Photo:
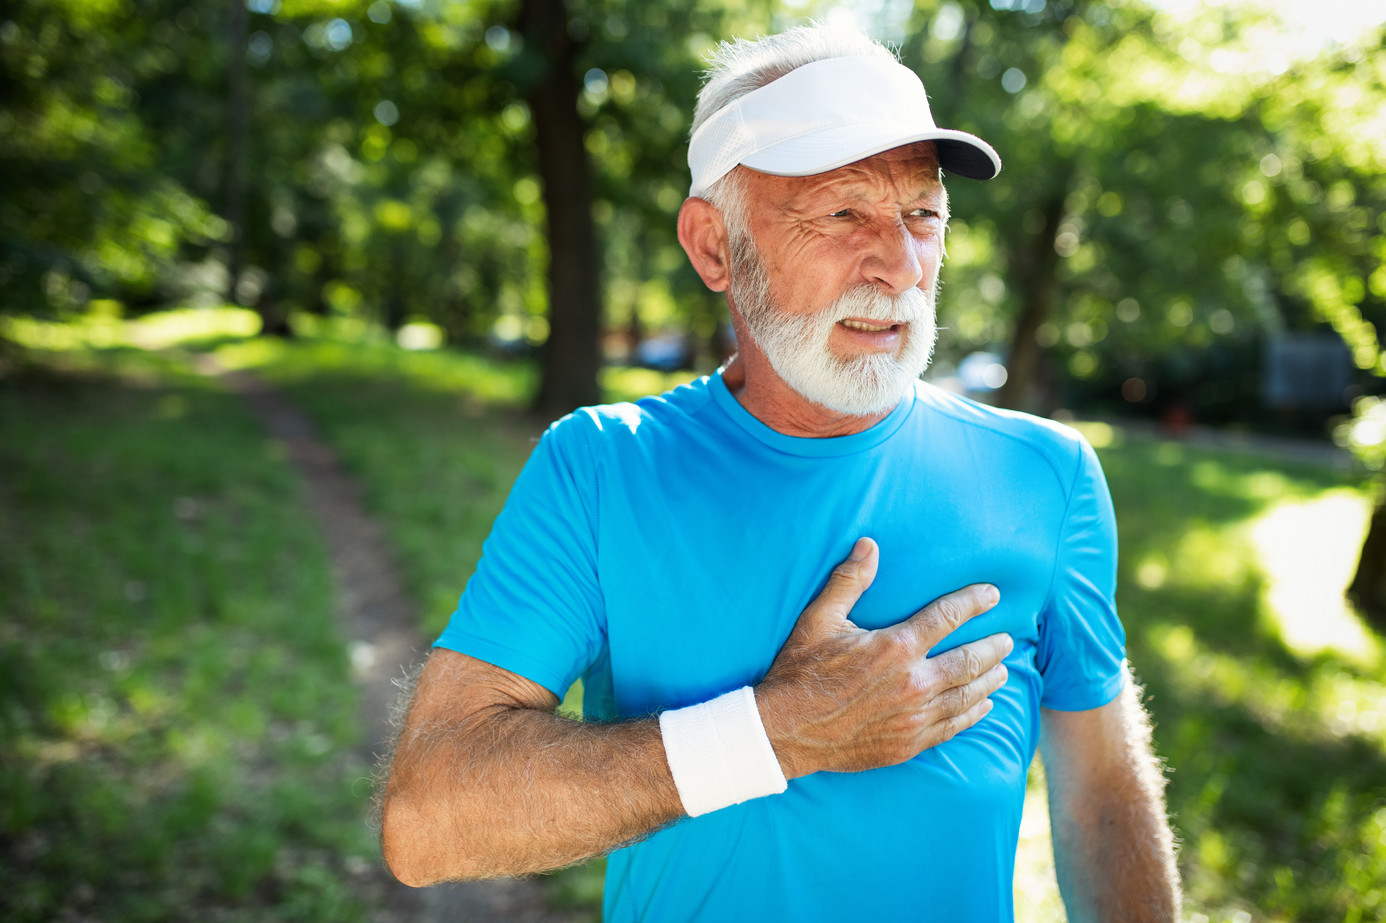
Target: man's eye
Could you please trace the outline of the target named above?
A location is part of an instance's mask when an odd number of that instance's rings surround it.
[[[850,209],[843,209],[830,214],[829,217],[836,218],[845,218],[850,217],[852,213]]]
[[[913,213],[914,217],[929,218],[935,218],[939,217],[939,212],[926,208],[918,208]]]

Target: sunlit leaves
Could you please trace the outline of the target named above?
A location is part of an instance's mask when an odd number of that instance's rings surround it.
[[[1351,449],[1369,468],[1379,471],[1386,467],[1386,399],[1374,396],[1359,398],[1355,404],[1353,417],[1335,430],[1335,441]]]
[[[1384,57],[1369,43],[1310,62],[1272,53],[1273,19],[1217,6],[1194,15],[1086,0],[1075,3],[937,3],[857,13],[870,29],[899,37],[904,58],[925,76],[940,123],[977,131],[998,145],[1007,167],[991,184],[949,183],[957,207],[944,291],[944,355],[1003,345],[1018,305],[1036,286],[1032,263],[1057,257],[1055,317],[1036,334],[1063,367],[1112,394],[1137,371],[1150,379],[1177,351],[1236,342],[1252,356],[1256,332],[1268,325],[1299,329],[1332,314],[1365,353],[1386,292],[1382,183]],[[252,271],[268,283],[256,295],[307,310],[334,309],[326,287],[336,279],[360,294],[359,310],[432,317],[455,334],[484,329],[506,305],[542,313],[543,217],[530,147],[534,128],[521,91],[529,61],[506,2],[399,3],[388,0],[249,0],[253,178],[245,242]],[[75,308],[85,296],[170,297],[223,258],[221,140],[226,52],[219,42],[224,5],[144,2],[132,21],[130,2],[21,4],[0,27],[0,59],[23,91],[0,115],[0,150],[30,171],[0,207],[7,245],[0,286]],[[684,146],[701,57],[720,36],[761,32],[832,11],[827,3],[737,6],[572,0],[570,29],[582,44],[580,113],[587,120],[612,324],[648,308],[650,324],[671,319],[702,329],[719,306],[685,265],[672,232],[685,189]],[[668,284],[668,299],[638,295],[655,272]],[[1046,226],[1046,203],[1063,204]],[[161,183],[129,182],[158,173]]]
[[[360,0],[248,0],[247,7],[257,12],[272,13],[286,19],[331,19],[341,17],[362,18],[367,10],[370,3]]]

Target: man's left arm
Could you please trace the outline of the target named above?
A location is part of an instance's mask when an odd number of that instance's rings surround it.
[[[1084,711],[1042,710],[1040,746],[1048,785],[1050,813],[1058,881],[1071,923],[1094,921],[1178,921],[1181,899],[1173,838],[1165,811],[1163,770],[1151,747],[1150,723],[1140,701],[1140,690],[1128,677],[1123,691],[1107,705]]]

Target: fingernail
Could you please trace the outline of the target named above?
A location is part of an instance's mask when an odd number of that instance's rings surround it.
[[[993,585],[987,585],[984,591],[984,597],[986,601],[994,605],[999,602],[1000,596],[999,589]]]
[[[866,538],[858,538],[848,559],[854,562],[860,562],[868,555],[870,546]]]
[[[1004,643],[1005,653],[1008,654],[1014,649],[1014,642],[1012,637],[1008,635],[1004,635]]]

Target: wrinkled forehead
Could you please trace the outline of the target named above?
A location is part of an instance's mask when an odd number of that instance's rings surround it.
[[[841,195],[910,201],[922,197],[947,198],[940,177],[940,167],[935,144],[926,141],[913,143],[893,148],[827,172],[805,176],[777,176],[763,173],[753,174],[752,190],[776,198],[808,198],[820,195]]]
[[[921,141],[890,149],[847,165],[825,175],[841,174],[844,178],[849,177],[873,178],[886,182],[908,186],[922,185],[941,188],[941,169],[936,146],[932,141]]]

